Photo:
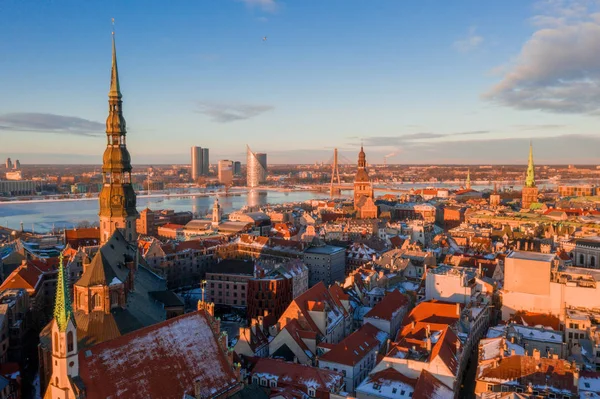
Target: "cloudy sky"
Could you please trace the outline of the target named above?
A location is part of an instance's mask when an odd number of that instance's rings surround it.
[[[537,163],[600,163],[600,5],[596,0],[494,1],[464,0],[457,2],[442,0],[403,1],[389,0],[236,0],[167,2],[153,0],[85,2],[72,0],[42,1],[8,1],[0,2],[0,158],[18,158],[24,163],[99,163],[105,145],[104,130],[110,74],[111,20],[114,16],[129,149],[135,164],[188,163],[191,145],[211,148],[211,163],[223,158],[243,160],[246,143],[256,151],[269,153],[269,163],[301,163],[330,160],[334,146],[348,159],[354,160],[362,141],[370,163],[381,163],[387,154],[389,163],[526,163],[529,139],[533,141]]]

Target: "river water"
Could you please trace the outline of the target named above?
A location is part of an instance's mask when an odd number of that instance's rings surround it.
[[[22,222],[24,229],[29,231],[44,232],[50,231],[54,228],[58,230],[66,228],[72,228],[79,223],[86,221],[91,223],[98,221],[98,198],[84,200],[24,202],[16,203],[0,202],[0,225],[14,229],[19,229]],[[224,212],[228,212],[239,209],[246,205],[254,206],[259,205],[306,201],[312,199],[327,199],[329,193],[305,191],[276,191],[272,190],[262,191],[253,190],[249,192],[235,193],[228,196],[216,194],[200,197],[137,197],[137,210],[141,211],[147,207],[153,210],[166,209],[172,209],[176,211],[190,211],[198,215],[203,215],[211,210],[216,196],[218,198]],[[416,189],[432,185],[430,184],[405,184],[400,188],[408,190],[412,187]],[[443,184],[437,183],[436,187],[456,188],[457,184]],[[473,189],[480,190],[493,187],[490,185],[474,185]],[[386,192],[377,190],[376,195],[380,195]]]

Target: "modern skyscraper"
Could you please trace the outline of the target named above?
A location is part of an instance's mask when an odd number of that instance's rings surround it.
[[[205,176],[209,174],[209,168],[210,164],[209,159],[209,149],[207,148],[202,148],[202,170],[201,174]]]
[[[7,158],[6,161],[5,165],[6,169],[11,169],[12,167],[12,163],[11,158]]]
[[[526,209],[530,208],[530,205],[538,201],[538,189],[535,182],[535,174],[533,158],[532,145],[530,141],[529,157],[526,177],[525,184],[522,190],[522,208]]]
[[[191,149],[191,170],[190,172],[192,180],[195,182],[202,173],[202,148],[194,145]]]
[[[232,183],[233,177],[233,161],[229,160],[220,160],[218,163],[218,178],[220,183],[228,186]]]
[[[15,160],[15,162],[13,166],[13,168],[18,170],[19,168],[20,170],[21,164],[20,166],[20,162],[17,158],[17,160]]]
[[[103,184],[99,197],[100,209],[99,213],[100,223],[101,244],[105,243],[116,229],[121,229],[125,238],[131,242],[137,239],[136,222],[138,215],[136,208],[136,195],[132,186],[131,173],[132,169],[130,155],[126,147],[126,124],[122,111],[122,96],[119,83],[115,41],[113,33],[112,48],[112,64],[111,81],[109,95],[109,114],[106,122],[107,146],[103,156],[103,164],[102,168]]]
[[[233,174],[237,176],[240,175],[241,175],[241,162],[239,161],[234,161],[233,168]]]
[[[248,145],[247,148],[247,187],[256,187],[262,183],[266,182],[267,174],[267,154],[263,153],[253,153]]]

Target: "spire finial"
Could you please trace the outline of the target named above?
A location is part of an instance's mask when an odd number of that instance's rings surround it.
[[[56,295],[54,313],[54,318],[61,332],[67,331],[66,330],[69,320],[72,319],[73,315],[69,291],[66,278],[66,275],[64,271],[64,260],[62,252],[59,257],[59,265],[56,291]]]
[[[122,96],[120,90],[120,86],[118,74],[117,59],[116,55],[115,32],[114,25],[115,27],[114,18],[112,18],[112,61],[111,80],[111,84],[110,88],[109,97],[116,97],[121,98]]]

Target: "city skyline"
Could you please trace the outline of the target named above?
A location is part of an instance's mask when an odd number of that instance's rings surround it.
[[[0,111],[1,158],[18,158],[25,164],[101,163],[98,152],[104,146],[106,105],[102,103],[110,67],[105,59],[110,49],[110,17],[115,17],[129,131],[128,140],[137,164],[189,163],[189,148],[199,140],[211,149],[213,159],[245,159],[245,144],[269,154],[269,164],[326,162],[338,146],[341,155],[353,160],[362,140],[373,164],[383,163],[384,154],[389,164],[526,164],[528,140],[534,140],[537,164],[593,164],[597,162],[597,89],[600,61],[591,50],[600,39],[600,19],[594,7],[575,1],[487,4],[467,2],[458,7],[434,1],[435,12],[425,6],[382,1],[376,10],[363,3],[297,3],[268,0],[242,0],[169,6],[150,1],[147,14],[135,13],[136,5],[86,6],[7,4],[0,6],[8,21],[0,30],[15,39],[0,45],[4,54]]]

